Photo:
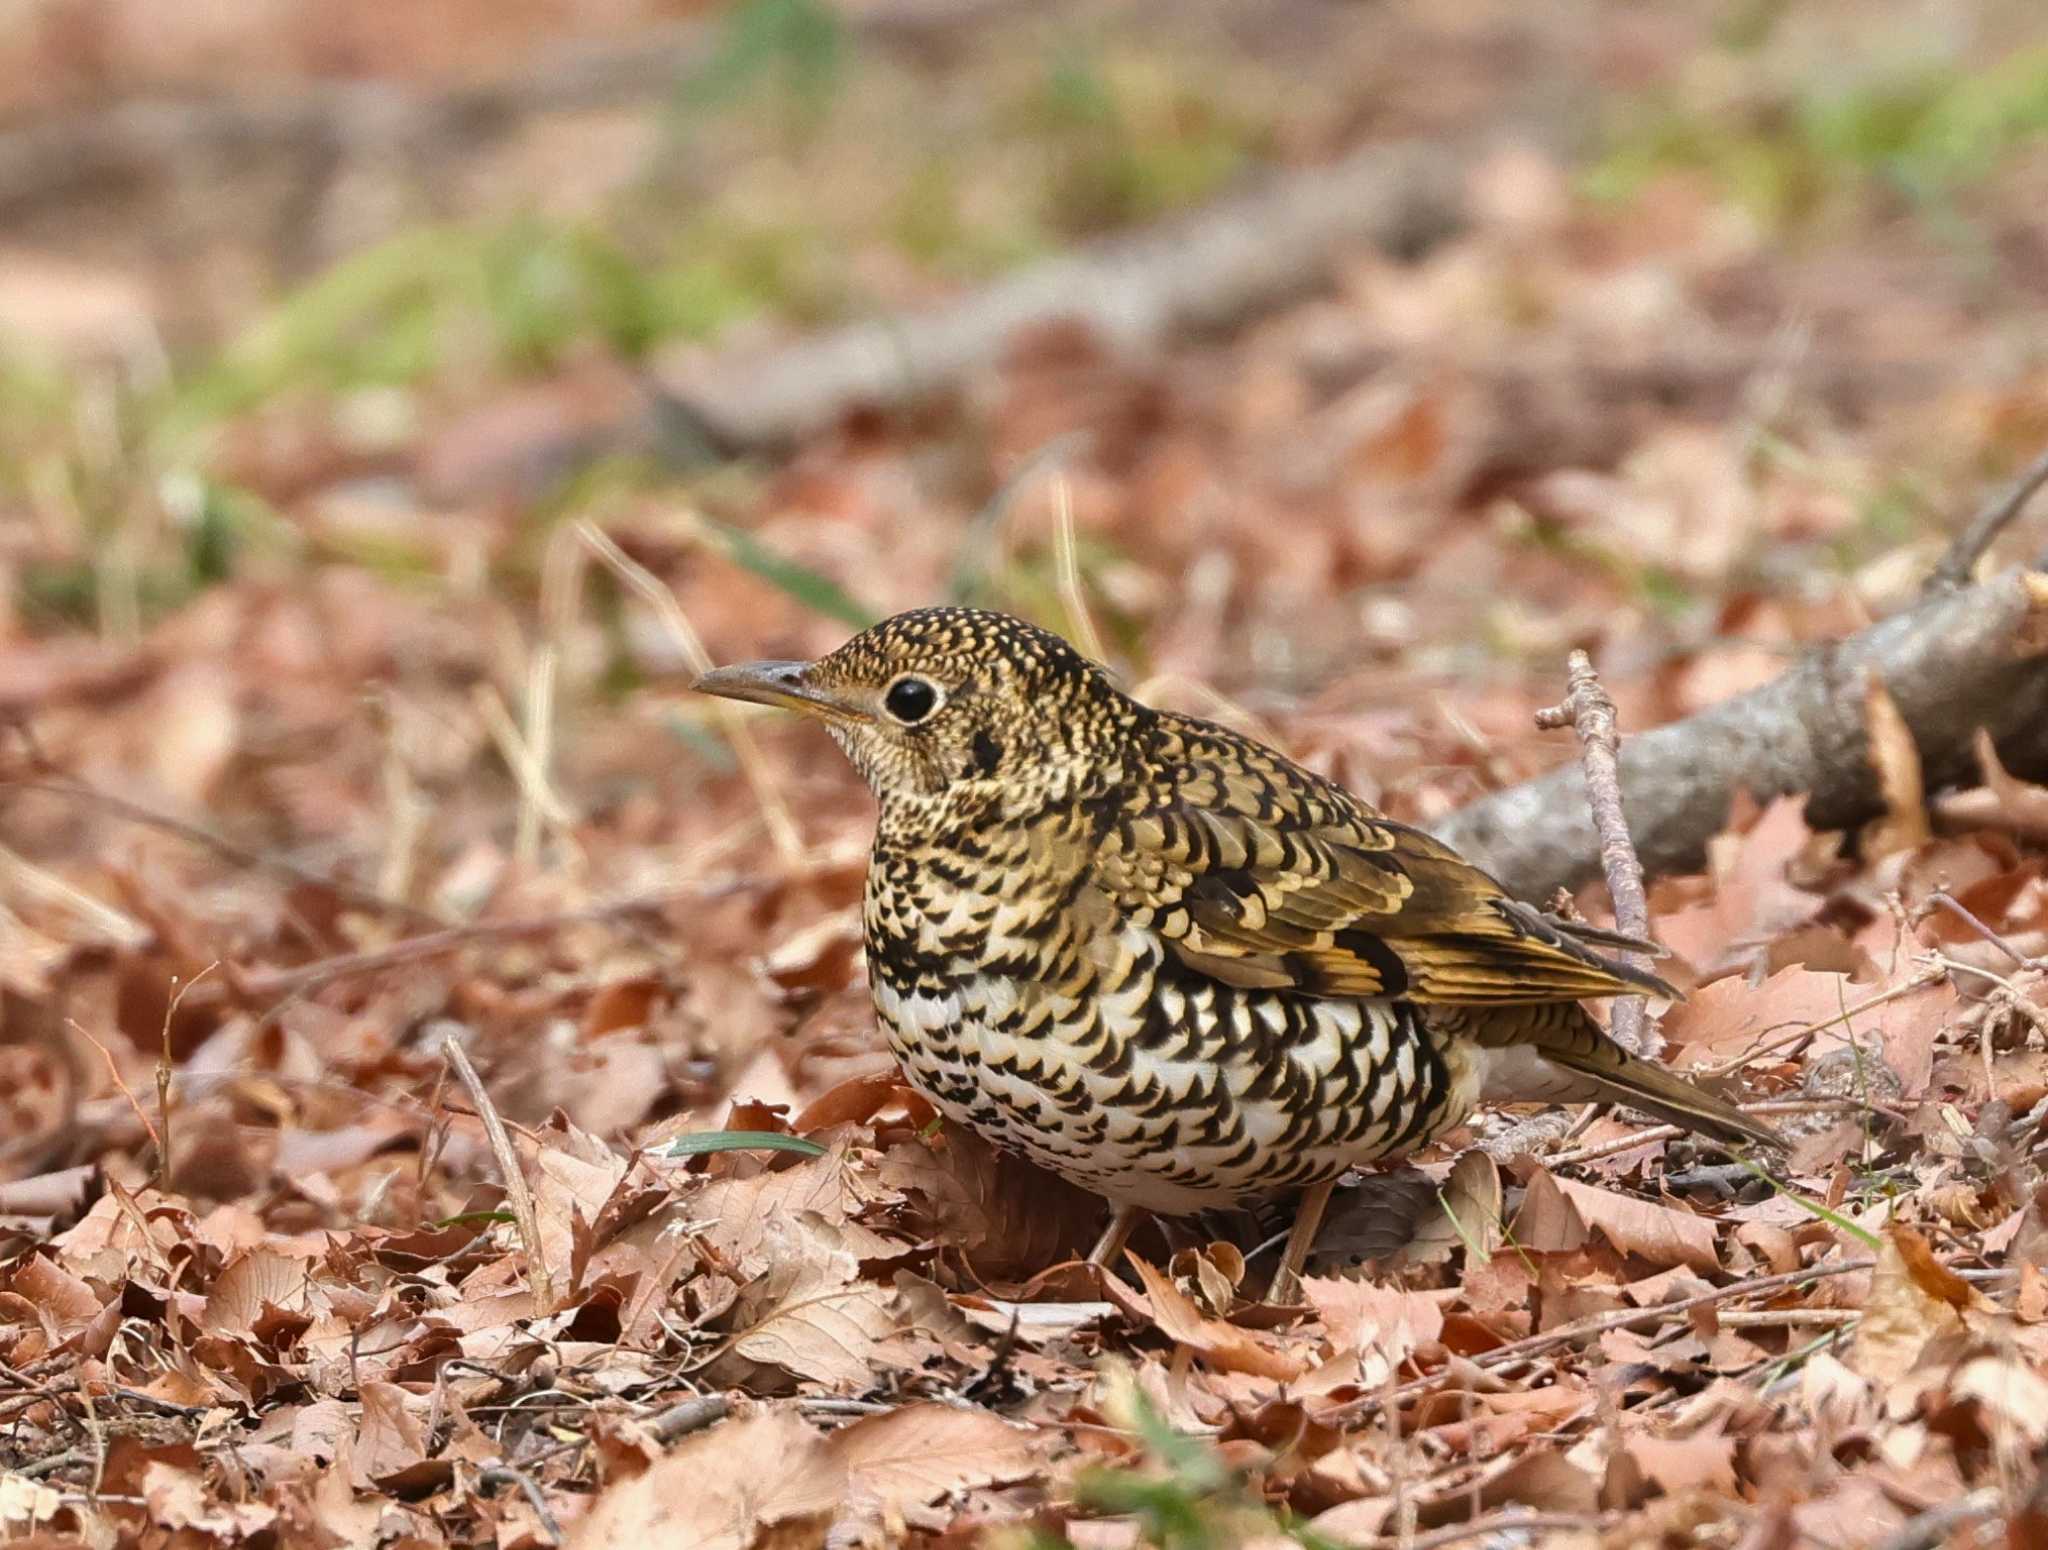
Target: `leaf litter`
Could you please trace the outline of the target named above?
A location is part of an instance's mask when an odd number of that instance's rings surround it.
[[[457,586],[339,550],[221,581],[150,624],[139,642],[1,623],[0,763],[0,1526],[32,1544],[592,1546],[1438,1544],[1458,1530],[1561,1545],[1930,1543],[2005,1519],[2026,1544],[2048,1440],[2048,791],[1977,748],[1978,785],[1932,792],[1884,685],[1865,685],[1866,726],[1887,812],[1860,835],[1814,834],[1796,797],[1738,804],[1699,873],[1654,884],[1651,923],[1687,996],[1659,1017],[1670,1061],[1757,1104],[1797,1145],[1774,1180],[1620,1114],[1496,1159],[1486,1121],[1340,1193],[1298,1307],[1265,1303],[1272,1211],[1148,1228],[1114,1283],[1081,1272],[1099,1203],[950,1128],[895,1078],[874,1034],[856,936],[865,800],[826,747],[762,721],[758,764],[686,696],[674,632],[581,541],[530,554],[510,525],[455,512],[431,545],[473,546],[491,586]],[[1611,656],[1625,734],[1738,692],[1885,604],[1890,549],[1856,569],[1858,497],[1900,465],[1960,498],[2047,416],[2040,374],[1908,400],[1880,427],[1818,388],[1743,430],[1678,384],[1610,418],[1592,363],[1683,324],[1727,340],[1830,295],[1817,350],[1842,351],[1895,301],[1971,346],[1991,338],[1977,281],[1946,280],[1931,242],[1870,284],[1848,237],[1793,260],[1751,247],[1696,179],[1656,189],[1651,221],[1568,192],[1568,175],[1531,149],[1485,169],[1498,208],[1412,264],[1359,255],[1336,292],[1140,364],[1083,339],[1022,340],[974,403],[911,425],[847,424],[771,480],[622,492],[603,525],[717,656],[809,654],[837,643],[850,619],[947,596],[976,510],[999,509],[976,585],[1066,628],[1053,496],[1010,468],[1074,424],[1097,433],[1061,456],[1082,581],[1121,665],[1161,701],[1245,723],[1417,822],[1566,756],[1528,728],[1574,644]],[[522,1223],[491,1138],[443,1053],[453,1039],[480,1068],[534,1210]],[[1545,318],[1546,434],[1493,363],[1528,346]],[[418,494],[460,429],[428,415],[395,462]],[[317,468],[283,515],[314,533],[341,495]],[[551,731],[532,708],[541,652],[556,676]],[[74,559],[48,534],[8,559]]]

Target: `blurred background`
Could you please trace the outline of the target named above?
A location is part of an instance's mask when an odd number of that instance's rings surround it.
[[[327,1125],[371,1091],[424,1092],[439,1068],[420,1031],[451,1019],[493,1050],[508,1107],[619,1136],[745,1095],[787,1101],[879,1061],[851,949],[867,800],[823,740],[773,721],[734,722],[683,691],[701,661],[816,653],[890,610],[959,597],[1013,608],[1088,640],[1149,696],[1254,728],[1403,816],[1425,821],[1567,756],[1529,717],[1556,696],[1565,649],[1594,647],[1632,727],[1674,718],[1776,674],[1801,643],[1850,631],[1907,595],[1973,504],[2048,440],[2048,60],[2038,1],[1210,0],[1138,4],[925,0],[215,0],[14,0],[0,16],[0,704],[10,725],[0,817],[0,981],[92,1030],[141,1089],[163,1042],[192,1072],[275,1071],[277,1090],[193,1086],[221,1115],[218,1193],[268,1176],[280,1121]],[[142,1145],[135,1117],[87,1049],[76,1080],[15,1078],[15,1134],[51,1137],[44,1163]],[[550,917],[554,934],[318,993],[294,969],[434,927]],[[653,895],[667,914],[564,926],[561,915]]]

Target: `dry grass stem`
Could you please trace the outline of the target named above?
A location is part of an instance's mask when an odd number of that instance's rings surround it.
[[[575,524],[580,538],[619,579],[653,608],[693,673],[702,675],[714,666],[700,637],[671,590],[593,523],[586,521]],[[772,842],[783,865],[793,870],[802,865],[805,853],[800,830],[776,786],[750,730],[736,706],[724,700],[714,700],[710,709],[732,748],[760,808]]]
[[[659,907],[675,895],[661,892],[543,916],[476,922],[410,938],[376,949],[340,955],[283,970],[259,970],[242,973],[235,980],[240,993],[257,1001],[305,994],[332,981],[353,975],[375,972],[445,954],[482,941],[546,935],[574,925],[614,920]]]
[[[456,1036],[443,1039],[442,1050],[468,1094],[482,1125],[506,1190],[508,1204],[525,1252],[536,1314],[544,1316],[554,1311],[555,1306],[549,1268],[545,1258],[536,1209],[509,1134],[475,1068]]]
[[[271,874],[305,886],[328,891],[344,905],[368,912],[399,915],[419,924],[445,925],[439,916],[411,904],[367,890],[250,849],[202,827],[130,801],[70,776],[47,774],[0,781],[7,788],[38,791],[74,800],[121,820],[169,834],[215,854],[232,865]]]
[[[1052,485],[1057,586],[1073,635],[1086,655],[1096,662],[1108,661],[1104,643],[1095,625],[1085,597],[1078,558],[1071,482],[1062,470],[1054,475]]]
[[[54,904],[75,916],[98,937],[114,946],[131,951],[148,943],[154,935],[150,929],[124,912],[78,888],[56,874],[28,860],[6,846],[0,844],[0,882],[22,896]]]

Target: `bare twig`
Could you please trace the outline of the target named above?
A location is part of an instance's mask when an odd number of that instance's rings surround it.
[[[1488,1351],[1474,1358],[1474,1364],[1486,1371],[1511,1366],[1561,1346],[1623,1328],[1657,1323],[1700,1307],[1735,1298],[1775,1293],[1806,1282],[1872,1269],[1876,1260],[1866,1257],[1736,1282],[1694,1295],[1633,1310],[1621,1310],[1590,1316]],[[1317,1416],[1321,1424],[1331,1424],[1371,1412],[1384,1403],[1400,1403],[1441,1386],[1442,1374],[1432,1374],[1406,1384],[1386,1395],[1370,1395],[1347,1402]]]
[[[167,833],[213,853],[232,865],[268,873],[330,893],[346,907],[405,918],[416,924],[440,925],[441,918],[406,902],[366,890],[248,848],[200,826],[132,802],[68,775],[13,777],[0,782],[0,789],[44,792],[74,800],[125,821]]]
[[[217,959],[190,979],[178,984],[165,1009],[160,1032],[160,1053],[155,1074],[161,1131],[158,1141],[157,1185],[162,1192],[169,1193],[172,1170],[172,1110],[171,1095],[174,1067],[171,1039],[172,1022],[191,988],[220,965]]]
[[[162,1138],[126,1082],[110,1050],[75,1019],[67,1019],[68,1024],[99,1051],[117,1088],[127,1100],[138,1121],[161,1157],[163,1151]]]
[[[1298,169],[1151,228],[1029,265],[932,309],[852,323],[761,352],[680,355],[657,367],[666,404],[726,448],[781,446],[830,428],[851,406],[898,408],[947,393],[995,359],[1020,331],[1050,323],[1079,323],[1118,349],[1147,350],[1190,328],[1212,327],[1254,313],[1316,284],[1338,258],[1371,244],[1412,253],[1461,225],[1464,180],[1457,173],[1466,148],[1436,140],[1379,138],[1325,166]]]
[[[1976,931],[1982,938],[2002,951],[2021,969],[2048,967],[2048,959],[2026,956],[2006,938],[1996,931],[1945,890],[1936,890],[1928,896],[1930,902],[1945,909]]]
[[[725,1419],[731,1413],[731,1401],[725,1395],[693,1395],[669,1406],[644,1422],[652,1435],[665,1444],[674,1442],[681,1437]]]
[[[2048,483],[2048,451],[2041,453],[2008,488],[1982,506],[1949,547],[1926,580],[1926,591],[1953,591],[1968,585],[1976,566],[2002,531],[2020,515],[2035,493]]]
[[[657,908],[671,896],[665,894],[644,896],[544,916],[475,922],[399,941],[382,948],[342,954],[285,970],[258,970],[232,975],[241,994],[263,1001],[306,993],[336,979],[377,971],[449,953],[478,942],[548,935],[574,925],[602,922]]]
[[[562,1528],[549,1507],[537,1482],[524,1471],[503,1463],[483,1469],[478,1476],[478,1486],[486,1491],[509,1484],[519,1489],[534,1512],[539,1524],[555,1545],[563,1544],[565,1538]]]
[[[1585,1162],[1629,1151],[1641,1146],[1674,1139],[1689,1133],[1679,1127],[1661,1124],[1633,1131],[1624,1135],[1544,1157],[1546,1168]],[[1784,1099],[1744,1104],[1746,1111],[1756,1114],[1795,1114],[1820,1112],[1866,1114],[1871,1106],[1850,1100],[1832,1099]],[[1755,1177],[1745,1165],[1734,1165],[1733,1173],[1746,1177]]]
[[[1632,1150],[1639,1146],[1672,1139],[1687,1133],[1679,1127],[1670,1125],[1657,1125],[1604,1141],[1554,1154],[1544,1159],[1547,1168],[1589,1161]]]
[[[1620,784],[1618,714],[1613,701],[1601,684],[1588,653],[1575,649],[1568,658],[1568,691],[1563,703],[1536,712],[1536,725],[1544,730],[1572,726],[1581,744],[1587,796],[1599,844],[1600,856],[1619,931],[1640,940],[1648,940],[1649,916],[1642,869],[1625,818]],[[1612,1034],[1631,1053],[1653,1058],[1658,1054],[1656,1032],[1648,1023],[1643,996],[1631,995],[1615,999],[1612,1010]],[[1639,955],[1623,954],[1623,961],[1637,968],[1645,967]]]
[[[469,1095],[482,1124],[506,1189],[508,1203],[525,1250],[536,1311],[543,1315],[554,1312],[554,1300],[549,1269],[545,1258],[535,1205],[507,1130],[472,1063],[456,1037],[443,1039],[442,1051]]]
[[[2002,1499],[1999,1491],[1992,1487],[1983,1487],[1952,1501],[1940,1503],[1921,1512],[1877,1545],[1876,1550],[1931,1550],[1942,1543],[1954,1529],[1971,1520],[1989,1515],[2000,1508]]]
[[[1492,1536],[1546,1531],[1598,1533],[1611,1519],[1595,1514],[1553,1513],[1514,1508],[1506,1511],[1443,1527],[1418,1535],[1381,1536],[1369,1543],[1397,1550],[1434,1550]]]
[[[1770,1310],[1738,1310],[1717,1314],[1716,1319],[1720,1327],[1734,1329],[1772,1329],[1816,1325],[1844,1326],[1855,1323],[1862,1315],[1859,1309],[1813,1307]]]

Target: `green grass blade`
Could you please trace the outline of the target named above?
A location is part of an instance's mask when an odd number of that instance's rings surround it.
[[[767,581],[813,611],[838,620],[856,629],[865,629],[880,617],[854,599],[833,580],[809,567],[774,552],[745,531],[703,517],[701,522],[704,532],[720,545],[735,563]]]
[[[684,1157],[734,1151],[783,1151],[808,1156],[823,1156],[828,1148],[802,1137],[781,1133],[745,1131],[689,1132],[675,1137],[656,1154],[668,1157]]]

